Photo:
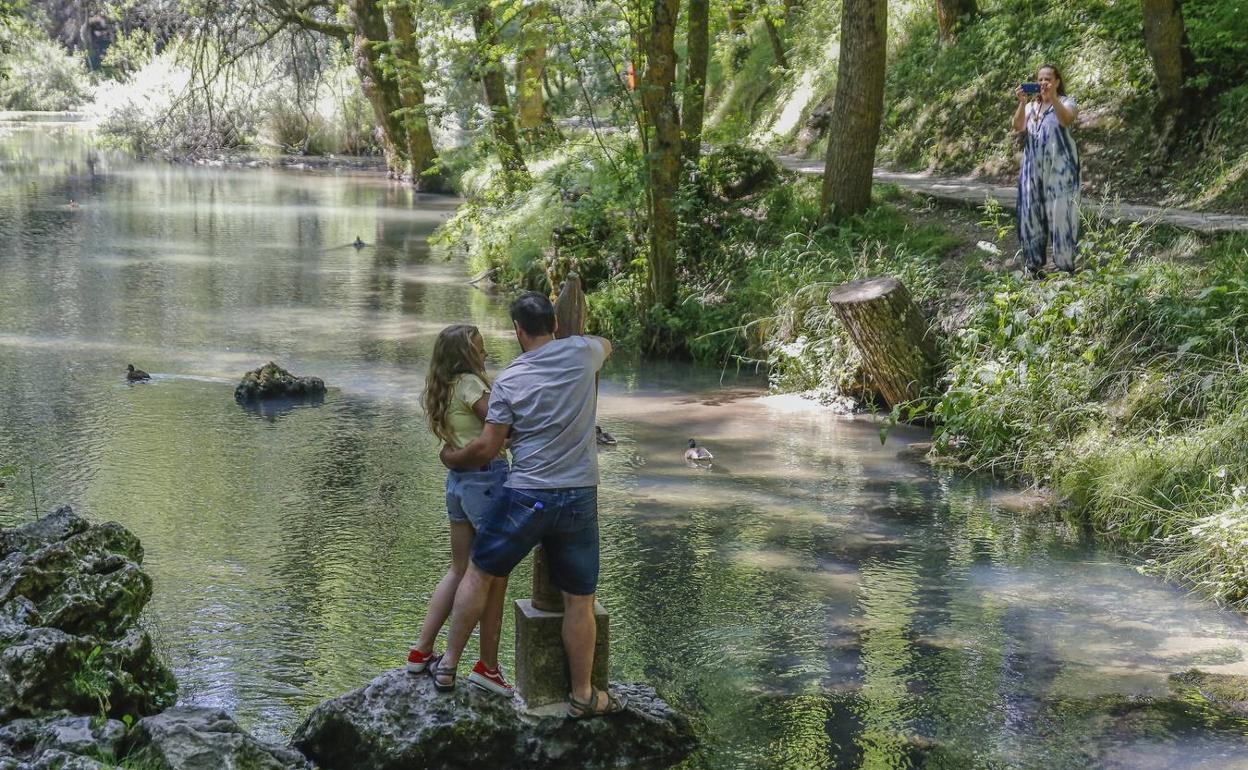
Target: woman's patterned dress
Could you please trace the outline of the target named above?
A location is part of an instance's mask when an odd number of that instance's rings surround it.
[[[1036,271],[1044,265],[1046,245],[1051,249],[1053,261],[1060,270],[1073,271],[1079,224],[1080,167],[1078,153],[1069,129],[1061,126],[1053,108],[1033,101],[1026,105],[1025,144],[1018,191],[1018,233],[1027,266]],[[1062,103],[1073,110],[1077,104],[1073,98],[1061,96]]]

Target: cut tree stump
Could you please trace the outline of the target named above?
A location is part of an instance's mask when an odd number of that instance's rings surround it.
[[[864,372],[870,384],[890,407],[917,399],[932,382],[936,372],[937,357],[934,341],[926,320],[903,284],[894,277],[877,277],[850,282],[834,289],[828,295],[829,302],[861,354]]]

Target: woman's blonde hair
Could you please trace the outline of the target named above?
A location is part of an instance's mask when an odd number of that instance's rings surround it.
[[[450,431],[447,420],[456,381],[462,374],[474,374],[490,385],[484,369],[484,354],[472,341],[481,335],[477,327],[469,324],[456,324],[447,327],[440,332],[435,342],[422,400],[422,404],[430,427],[434,434],[445,443],[450,441]]]

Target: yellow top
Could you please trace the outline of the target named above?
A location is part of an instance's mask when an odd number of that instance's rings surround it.
[[[446,422],[450,438],[449,444],[455,449],[461,449],[479,436],[485,424],[477,415],[472,406],[483,396],[489,394],[489,386],[476,374],[466,373],[458,376],[454,384],[450,404],[447,410]],[[500,450],[499,457],[504,456],[505,450]]]

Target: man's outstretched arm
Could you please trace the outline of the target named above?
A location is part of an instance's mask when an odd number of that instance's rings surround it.
[[[510,430],[510,425],[486,422],[479,436],[460,450],[453,449],[448,445],[444,445],[440,455],[442,463],[448,468],[454,470],[475,469],[487,464],[500,453]]]

